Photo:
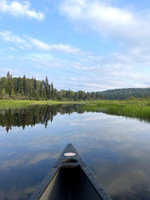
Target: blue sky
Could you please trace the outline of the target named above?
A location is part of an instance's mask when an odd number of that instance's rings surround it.
[[[150,1],[146,0],[54,0],[28,0],[24,1],[8,0],[0,0],[0,77],[5,76],[8,70],[15,76],[23,76],[24,74],[28,77],[33,77],[39,80],[44,80],[46,75],[57,89],[70,89],[75,91],[79,90],[90,91],[101,91],[109,89],[121,88],[146,87],[150,87],[150,7]]]

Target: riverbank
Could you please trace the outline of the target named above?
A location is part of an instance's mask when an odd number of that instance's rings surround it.
[[[4,109],[15,108],[20,108],[27,107],[33,105],[49,105],[64,104],[76,104],[81,102],[65,101],[41,101],[25,100],[0,100],[0,110]]]
[[[86,105],[82,106],[82,109],[86,111],[91,111],[96,112],[98,111],[114,115],[123,116],[137,118],[141,120],[149,121],[150,123],[150,100],[144,99],[136,99],[132,100],[104,100],[92,101],[88,102],[88,105]]]

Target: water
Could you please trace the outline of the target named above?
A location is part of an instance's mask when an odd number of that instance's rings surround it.
[[[80,106],[35,106],[28,109],[22,109],[3,111],[0,112],[0,200],[24,200],[29,198],[37,186],[42,180],[48,172],[62,151],[68,143],[72,143],[78,151],[80,155],[99,181],[114,200],[150,200],[150,124],[145,122],[129,118],[108,115],[103,113],[81,112]]]

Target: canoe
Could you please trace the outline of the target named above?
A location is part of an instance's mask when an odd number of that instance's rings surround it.
[[[29,200],[84,200],[111,200],[110,196],[108,195],[101,185],[97,182],[95,178],[91,172],[87,167],[75,149],[72,144],[68,144],[52,168],[49,173],[33,194]]]

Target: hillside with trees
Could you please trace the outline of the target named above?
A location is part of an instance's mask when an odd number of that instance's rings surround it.
[[[59,91],[54,87],[53,83],[49,83],[48,77],[46,76],[45,80],[41,81],[37,80],[34,78],[26,78],[26,76],[20,77],[14,77],[8,72],[6,76],[7,77],[0,77],[0,99],[13,99],[34,100],[71,100],[75,101],[84,100],[97,100],[99,99],[120,100],[132,98],[149,98],[150,96],[150,88],[136,88],[118,89],[108,90],[100,92],[91,92],[79,91],[75,92],[70,90],[63,90],[63,89]]]
[[[104,98],[105,99],[114,100],[114,99],[118,100],[122,100],[132,98],[149,98],[150,96],[150,88],[125,88],[123,89],[117,89],[109,90],[101,92],[100,93]]]

